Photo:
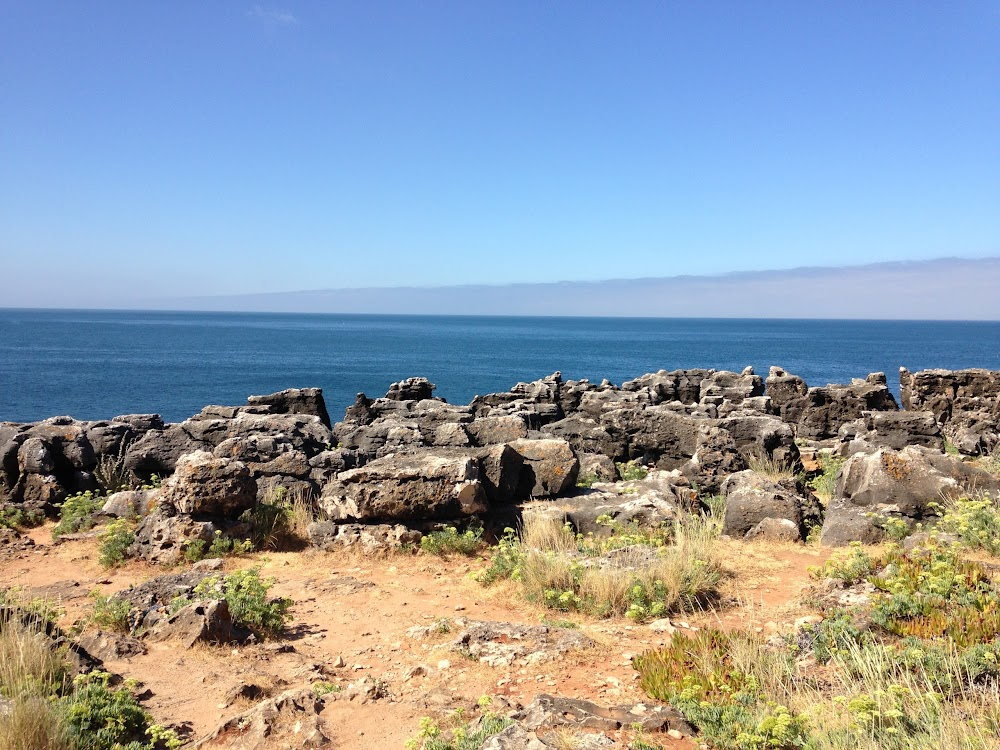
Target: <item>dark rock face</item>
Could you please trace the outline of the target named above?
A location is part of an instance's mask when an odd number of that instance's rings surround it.
[[[509,447],[523,458],[523,466],[520,476],[517,493],[519,498],[536,497],[552,497],[567,493],[575,484],[579,471],[579,461],[566,441],[553,439],[519,439],[510,443]]]
[[[943,370],[927,370],[911,373],[905,368],[900,368],[901,399],[907,410],[929,410],[961,453],[968,455],[984,455],[994,450],[1000,443],[1000,372],[977,369],[951,371]]]
[[[435,389],[435,385],[429,382],[426,378],[420,377],[413,377],[396,383],[392,383],[385,397],[386,399],[396,401],[418,401],[432,398],[432,394]]]
[[[900,450],[909,445],[914,445],[942,451],[944,447],[942,432],[931,411],[899,411],[897,412],[869,412],[859,419],[841,426],[838,436],[842,443],[848,443],[848,452],[869,451],[876,448],[885,447]]]
[[[159,564],[172,564],[181,559],[186,544],[199,539],[209,545],[214,538],[217,527],[211,520],[197,521],[187,515],[177,514],[175,509],[167,504],[162,504],[152,513],[144,518],[135,532],[135,540],[128,553],[132,556]]]
[[[799,378],[789,375],[779,368],[773,367],[767,381],[768,395],[782,420],[794,426],[796,434],[800,436],[821,439],[835,437],[842,423],[862,418],[865,411],[896,411],[898,407],[893,394],[889,391],[884,373],[871,373],[865,380],[855,379],[848,385],[832,385],[808,388],[802,392],[805,383]]]
[[[280,414],[301,414],[314,416],[319,418],[320,422],[328,428],[332,426],[321,388],[305,388],[303,389],[289,389],[272,394],[248,397],[249,406],[266,407],[269,413]]]
[[[154,641],[174,641],[189,649],[198,643],[221,644],[245,641],[249,635],[247,631],[234,625],[227,602],[223,600],[210,600],[192,603],[155,623],[148,632],[147,639]]]

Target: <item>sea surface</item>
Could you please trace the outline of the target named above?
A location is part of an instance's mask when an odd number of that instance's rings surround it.
[[[61,414],[91,421],[128,413],[160,413],[167,421],[181,421],[208,404],[239,405],[249,396],[295,387],[322,387],[332,419],[338,420],[360,390],[373,397],[383,395],[392,381],[424,375],[437,385],[436,395],[454,403],[467,403],[474,395],[507,390],[517,382],[534,380],[559,370],[564,378],[624,381],[655,370],[700,367],[740,371],[748,364],[765,377],[771,364],[803,377],[811,386],[845,381],[883,370],[898,397],[898,369],[983,367],[1000,371],[1000,322],[958,322],[511,317],[12,310],[0,310],[0,421],[34,421]]]

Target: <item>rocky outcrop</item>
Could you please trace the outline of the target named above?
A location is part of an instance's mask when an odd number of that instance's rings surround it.
[[[838,432],[838,439],[845,444],[847,454],[885,447],[899,451],[909,445],[915,445],[943,452],[944,447],[942,431],[931,411],[898,411],[896,412],[867,412],[859,419],[841,426]]]
[[[981,369],[969,369],[952,371],[937,369],[919,371],[911,374],[906,368],[900,368],[901,399],[905,410],[930,410],[959,451],[967,455],[984,455],[993,451],[1000,443],[1000,372]]]
[[[911,524],[938,515],[934,505],[948,499],[972,493],[1000,493],[1000,479],[954,457],[916,446],[909,446],[899,451],[883,448],[871,453],[856,453],[845,462],[838,476],[834,499],[827,510],[821,540],[824,544],[837,545],[856,540],[868,542],[880,538],[879,525],[885,518],[894,517]]]
[[[234,518],[253,506],[257,495],[257,487],[246,465],[234,459],[218,458],[205,451],[198,451],[185,455],[178,461],[175,473],[164,483],[160,496],[160,501],[174,506],[180,513],[195,516],[218,516]]]
[[[772,367],[767,382],[767,391],[772,405],[782,420],[794,426],[796,435],[819,439],[836,437],[841,424],[861,418],[868,411],[894,411],[899,408],[894,397],[888,388],[885,373],[871,373],[864,379],[855,379],[848,385],[830,385],[803,389],[806,385],[801,379],[790,375],[778,367]]]
[[[750,469],[730,475],[723,484],[722,491],[726,500],[723,533],[738,538],[780,538],[794,541],[804,539],[813,525],[818,525],[821,516],[818,504],[806,498],[805,489],[793,478],[773,480],[760,475]]]

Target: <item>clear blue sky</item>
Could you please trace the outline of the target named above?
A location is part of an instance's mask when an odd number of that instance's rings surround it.
[[[220,294],[338,287],[573,280],[690,274],[941,257],[1000,256],[1000,2],[511,2],[61,2],[0,0],[0,306],[46,305],[77,296]]]

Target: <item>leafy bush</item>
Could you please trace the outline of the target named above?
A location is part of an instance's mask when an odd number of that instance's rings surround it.
[[[53,529],[52,534],[54,539],[66,534],[92,529],[95,524],[92,516],[103,507],[103,500],[90,491],[68,496],[60,506],[60,521]]]
[[[648,469],[634,459],[626,462],[619,462],[615,464],[618,470],[620,476],[623,481],[636,481],[645,479],[648,475]]]
[[[212,576],[205,579],[195,588],[195,595],[202,598],[223,599],[227,602],[233,621],[238,624],[249,628],[256,634],[263,636],[273,636],[280,633],[291,616],[289,610],[293,603],[291,599],[285,598],[268,599],[268,591],[274,583],[274,579],[261,580],[258,568],[251,568],[223,576]]]
[[[830,578],[839,580],[848,585],[853,585],[866,579],[876,571],[878,562],[869,555],[860,542],[853,542],[845,549],[835,551],[823,566],[809,568],[810,572],[815,578],[822,579]]]
[[[100,627],[123,633],[130,632],[129,616],[130,612],[130,604],[126,600],[111,596],[104,596],[96,591],[90,595],[94,602],[91,620]]]
[[[99,563],[105,567],[116,567],[124,563],[128,556],[128,550],[135,540],[134,532],[130,523],[124,519],[117,519],[108,525],[99,536]]]
[[[480,528],[467,530],[460,534],[455,526],[448,526],[441,530],[432,532],[423,536],[420,543],[421,549],[427,553],[443,556],[458,554],[469,556],[473,555],[483,547],[482,536],[484,531]]]
[[[486,711],[473,721],[466,721],[464,709],[457,709],[441,722],[425,717],[420,720],[420,729],[416,737],[406,741],[405,746],[408,750],[479,750],[487,739],[502,731],[512,724],[514,720]]]
[[[19,506],[4,506],[0,508],[0,527],[4,527],[16,530],[38,526],[45,520],[44,514],[38,511],[30,510],[26,510]]]
[[[577,476],[576,487],[585,489],[590,488],[600,480],[596,473],[582,473]]]
[[[984,550],[995,556],[1000,556],[1000,509],[996,500],[988,496],[975,499],[966,497],[959,498],[948,503],[943,508],[936,506],[943,512],[936,528],[940,531],[955,534],[967,546]]]

